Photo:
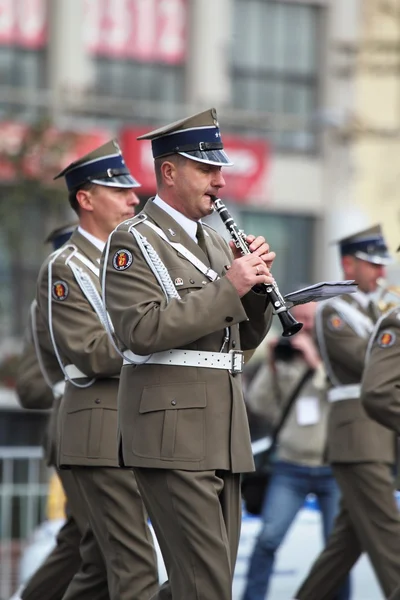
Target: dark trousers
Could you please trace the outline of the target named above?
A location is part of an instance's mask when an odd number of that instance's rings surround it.
[[[85,586],[91,590],[88,599],[99,600],[109,600],[106,571],[104,562],[92,533],[88,529],[88,521],[83,502],[70,470],[60,470],[58,474],[61,480],[67,499],[67,519],[57,536],[56,544],[53,550],[44,562],[28,581],[21,594],[22,600],[61,600],[74,577],[82,565],[85,575]]]
[[[159,587],[156,554],[154,548],[152,534],[147,524],[147,517],[133,473],[129,470],[103,467],[82,467],[72,466],[71,471],[82,497],[88,516],[90,527],[106,564],[108,587],[111,600],[148,600]],[[91,587],[85,584],[86,572],[83,564],[74,577],[65,595],[64,600],[79,600],[91,596]]]
[[[168,574],[168,580],[152,598],[154,600],[232,600],[232,583],[239,542],[241,515],[240,480],[239,475],[224,471],[190,471],[143,468],[135,468],[134,470],[141,494],[147,509],[158,540]]]
[[[367,553],[385,598],[395,591],[400,582],[400,516],[394,496],[394,484],[391,466],[383,463],[361,463],[353,464],[335,463],[332,468],[342,494],[340,509],[332,532],[326,546],[312,567],[310,572],[295,596],[299,600],[332,600],[337,592],[344,579],[363,552]]]

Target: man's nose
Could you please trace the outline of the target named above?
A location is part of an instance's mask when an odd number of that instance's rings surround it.
[[[129,201],[130,205],[138,205],[140,201],[138,197],[134,191],[132,189],[129,195]]]
[[[213,185],[216,187],[221,188],[225,186],[227,184],[226,183],[221,170],[220,170],[215,173],[214,181],[213,179]]]

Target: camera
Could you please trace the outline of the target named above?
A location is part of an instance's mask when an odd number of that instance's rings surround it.
[[[290,361],[301,354],[297,349],[293,348],[292,344],[290,339],[286,338],[281,338],[274,348],[274,356],[275,360]]]

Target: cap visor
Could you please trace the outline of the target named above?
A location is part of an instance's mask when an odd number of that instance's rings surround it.
[[[139,187],[142,185],[130,175],[119,175],[110,178],[100,179],[91,179],[91,182],[100,185],[108,187],[113,187],[128,188]]]
[[[208,164],[218,166],[233,166],[234,163],[232,163],[227,155],[224,150],[219,149],[215,150],[201,151],[197,150],[192,152],[179,152],[179,154],[189,159]]]
[[[393,260],[391,256],[387,254],[370,254],[359,251],[354,254],[355,257],[370,263],[383,266],[391,264]]]

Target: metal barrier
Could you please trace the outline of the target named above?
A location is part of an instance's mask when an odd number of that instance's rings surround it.
[[[0,600],[7,600],[15,590],[18,584],[19,560],[27,540],[37,525],[45,519],[49,472],[43,459],[43,451],[41,447],[0,447]]]

